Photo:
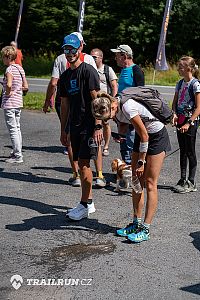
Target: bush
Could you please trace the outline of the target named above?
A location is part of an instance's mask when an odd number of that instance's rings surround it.
[[[24,56],[23,65],[23,67],[25,71],[27,76],[40,77],[50,77],[54,60],[53,54],[51,57],[46,56],[48,55],[46,54],[38,56],[30,57],[32,56]]]

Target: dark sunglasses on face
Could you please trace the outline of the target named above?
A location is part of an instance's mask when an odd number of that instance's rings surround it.
[[[67,54],[76,54],[78,50],[79,49],[73,48],[71,49],[64,49],[64,53]]]
[[[100,56],[92,56],[95,61],[97,58],[100,58]]]

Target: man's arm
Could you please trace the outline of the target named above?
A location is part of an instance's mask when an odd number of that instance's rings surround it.
[[[56,91],[57,84],[58,82],[58,78],[52,77],[48,85],[46,93],[46,97],[45,102],[43,107],[43,111],[46,113],[48,109],[48,108],[50,105],[50,101],[52,97]]]
[[[66,125],[68,121],[69,117],[69,101],[67,97],[61,97],[61,135],[60,139],[62,144],[66,146],[69,144],[68,134],[65,131]]]
[[[93,138],[94,138],[97,143],[98,144],[100,145],[103,139],[103,133],[102,121],[97,119],[95,119],[95,128],[98,125],[100,125],[102,128],[95,129],[94,132]],[[97,95],[97,91],[95,90],[91,90],[93,91],[90,91],[91,96],[93,100],[96,99]]]
[[[117,80],[113,80],[109,83],[111,84],[112,96],[115,97],[115,95],[116,95],[118,91],[118,87]]]

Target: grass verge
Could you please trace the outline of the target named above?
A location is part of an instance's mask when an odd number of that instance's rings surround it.
[[[42,108],[44,104],[45,97],[45,93],[38,92],[34,92],[34,93],[29,92],[26,96],[23,97],[24,103],[24,108],[27,109],[38,110],[42,110]]]

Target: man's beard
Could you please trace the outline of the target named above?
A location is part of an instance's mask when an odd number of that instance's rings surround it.
[[[78,51],[78,55],[74,58],[75,57],[72,58],[73,60],[70,59],[70,60],[66,57],[68,61],[70,64],[74,64],[79,58],[80,57],[80,53]]]

